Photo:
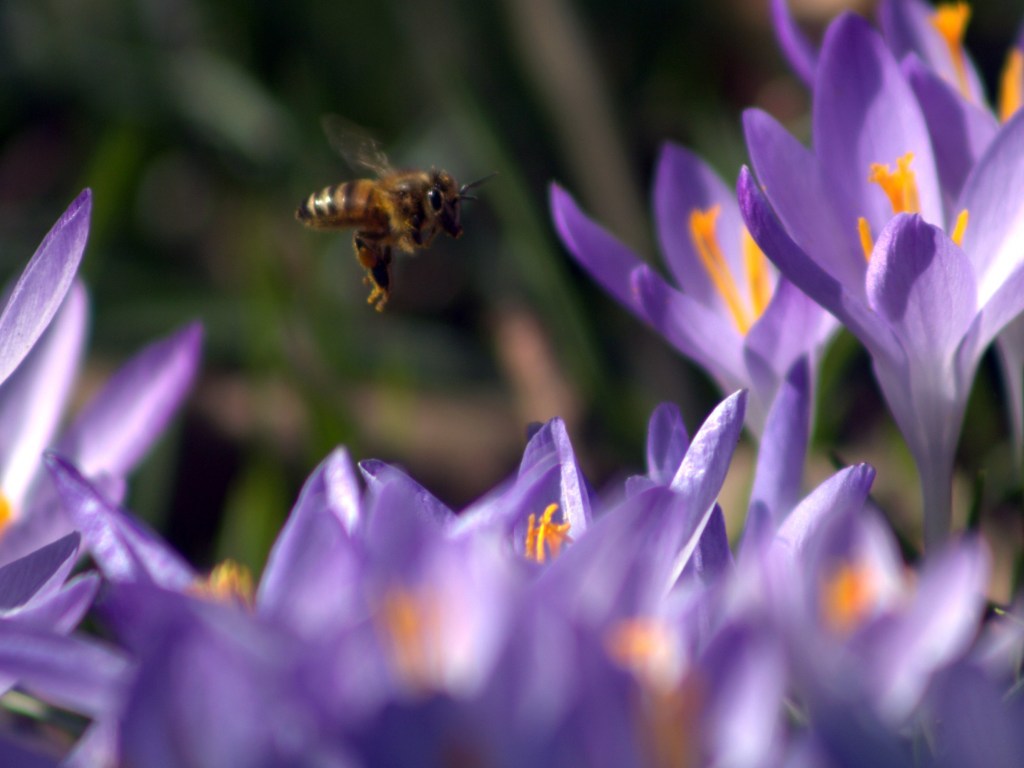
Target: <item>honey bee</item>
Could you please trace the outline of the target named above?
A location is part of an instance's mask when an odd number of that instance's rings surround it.
[[[324,128],[332,145],[352,166],[372,171],[376,178],[362,178],[331,185],[311,194],[296,210],[295,217],[305,225],[317,229],[354,228],[353,243],[357,260],[367,272],[363,282],[371,287],[367,302],[382,312],[392,290],[392,250],[396,249],[408,253],[428,247],[438,233],[443,232],[454,238],[461,237],[460,201],[476,199],[466,193],[494,175],[460,186],[448,172],[439,169],[398,171],[392,169],[385,154],[374,139],[357,127],[333,115],[324,119]]]

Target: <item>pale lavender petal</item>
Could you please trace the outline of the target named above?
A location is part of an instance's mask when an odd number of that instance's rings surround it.
[[[70,534],[0,568],[0,611],[5,613],[21,606],[37,595],[44,595],[52,594],[63,584],[75,562],[81,538],[76,532]]]
[[[955,207],[970,171],[982,156],[998,132],[999,124],[993,114],[976,103],[967,101],[944,80],[914,56],[903,61],[903,69],[917,97],[928,126],[935,154],[937,169],[947,211],[947,221],[952,222],[959,213]]]
[[[789,9],[788,0],[771,0],[771,12],[773,27],[783,55],[799,78],[809,87],[813,87],[818,61],[818,52],[799,28]]]
[[[351,458],[347,450],[342,447],[332,452],[323,463],[324,480],[328,506],[339,518],[347,531],[352,532],[361,524],[363,518],[362,513],[361,492]]]
[[[748,151],[761,188],[789,236],[833,278],[855,296],[862,296],[866,265],[856,229],[857,209],[855,202],[846,198],[842,185],[827,184],[818,160],[813,153],[798,142],[771,115],[756,109],[747,109],[742,116]],[[774,261],[773,255],[765,250],[766,255]]]
[[[984,305],[1014,273],[1021,270],[1024,259],[1024,181],[1024,110],[1020,110],[998,133],[965,182],[959,208],[968,210],[970,219],[961,245],[971,258],[978,280],[979,304]],[[1024,293],[1018,293],[1020,309],[1024,309]]]
[[[647,437],[647,466],[648,476],[657,484],[666,485],[671,481],[679,467],[689,446],[689,438],[678,407],[671,403],[662,403],[652,413],[649,423]]]
[[[740,174],[738,185],[740,205],[747,227],[764,253],[776,263],[782,273],[799,288],[837,318],[860,339],[873,355],[888,358],[898,358],[901,354],[898,343],[886,324],[873,314],[862,299],[847,291],[843,284],[825,270],[791,239],[780,223],[748,169],[744,168]]]
[[[779,390],[768,416],[759,448],[750,505],[762,505],[768,512],[775,529],[794,507],[800,496],[806,451],[809,438],[811,411],[810,374],[807,358],[802,358],[793,365]]]
[[[24,514],[29,489],[42,465],[42,453],[51,443],[73,386],[83,347],[88,311],[87,296],[80,283],[74,283],[54,320],[19,368],[0,388],[0,487],[13,508],[16,517]]]
[[[643,318],[642,311],[631,285],[630,276],[633,269],[643,263],[632,251],[613,237],[608,232],[584,215],[570,195],[556,184],[550,186],[550,207],[556,230],[565,247],[583,268],[607,291],[621,303]]]
[[[384,489],[391,488],[388,492],[392,499],[403,498],[401,505],[406,508],[407,513],[445,528],[455,522],[456,518],[452,510],[421,485],[399,468],[378,460],[363,460],[358,465],[366,483],[368,499],[366,508],[373,509]]]
[[[62,588],[53,594],[33,600],[21,608],[8,614],[6,617],[27,625],[68,634],[77,627],[85,615],[92,606],[101,586],[101,577],[93,572],[72,579]]]
[[[778,529],[775,547],[786,552],[788,558],[800,557],[807,545],[826,524],[841,517],[859,512],[863,508],[875,476],[875,470],[868,464],[859,464],[841,470],[820,485],[810,494],[787,516]]]
[[[88,235],[91,210],[91,191],[86,189],[75,199],[46,236],[16,283],[0,316],[0,382],[4,381],[25,357],[54,317],[71,286],[82,256]]]
[[[879,185],[869,180],[871,164],[880,163],[895,168],[897,159],[910,152],[914,154],[911,168],[916,178],[921,214],[931,223],[945,225],[944,213],[932,147],[926,124],[915,97],[898,64],[880,36],[862,17],[845,13],[829,26],[823,44],[813,104],[813,130],[815,151],[827,175],[843,184],[858,208],[857,214],[865,217],[876,234],[893,215],[892,203]]]
[[[745,377],[741,357],[742,339],[735,325],[727,315],[717,314],[669,285],[647,265],[636,268],[632,276],[632,284],[641,304],[640,314],[679,351],[699,365],[714,379],[721,389],[728,391],[744,385]]]
[[[147,529],[141,522],[116,509],[103,499],[71,464],[53,454],[47,454],[46,462],[68,515],[80,532],[85,546],[104,575],[111,580],[139,581],[156,584],[170,590],[184,590],[196,581],[197,575],[188,564],[153,532]]]
[[[112,716],[120,705],[131,671],[131,665],[123,655],[106,646],[29,627],[13,622],[4,622],[0,628],[0,673],[18,680],[22,686],[47,701],[92,717]]]
[[[935,10],[931,5],[920,0],[883,0],[879,8],[879,20],[889,46],[898,59],[913,52],[923,60],[947,82],[959,89],[959,76],[947,43],[938,32],[932,22]],[[976,104],[985,104],[985,90],[973,62],[964,49],[963,61],[967,78],[967,93],[961,97]]]
[[[531,438],[524,453],[520,471],[535,464],[546,465],[544,457],[550,455],[556,459],[559,474],[550,477],[549,486],[546,490],[544,504],[558,503],[563,521],[570,523],[574,537],[586,530],[592,515],[589,490],[585,479],[578,465],[564,421],[558,417],[545,423]],[[521,510],[521,523],[525,523],[527,513],[540,514],[544,509]]]
[[[340,461],[349,461],[344,451],[338,450],[331,454],[312,474],[304,486],[297,502],[269,554],[256,596],[258,613],[288,624],[301,634],[315,636],[326,628],[343,620],[347,615],[346,607],[357,597],[355,551],[343,525],[341,511],[334,506],[337,497],[331,484]]]
[[[191,387],[198,365],[202,336],[202,326],[193,324],[167,338],[148,346],[118,371],[98,395],[87,405],[61,439],[56,451],[71,459],[86,476],[105,473],[115,476],[124,475],[133,468],[161,433]]]
[[[977,633],[978,623],[985,609],[985,591],[990,569],[988,553],[981,541],[966,539],[930,556],[918,580],[917,591],[913,601],[885,640],[877,647],[875,657],[884,667],[878,676],[887,683],[883,707],[896,718],[903,718],[916,703],[929,683],[930,675],[940,667],[964,654]]]
[[[704,211],[718,205],[720,211],[716,223],[716,232],[723,254],[734,277],[740,278],[745,274],[741,245],[742,222],[737,208],[734,187],[726,184],[700,157],[678,145],[664,144],[655,173],[654,192],[655,219],[664,259],[678,286],[688,296],[720,314],[728,314],[725,302],[709,277],[706,267],[695,249],[689,223],[691,213],[696,210]]]
[[[875,245],[867,277],[868,298],[875,310],[890,323],[914,364],[932,367],[932,373],[947,375],[944,364],[948,364],[976,315],[976,287],[972,267],[964,252],[940,229],[927,223],[917,214],[900,214],[881,232]]]

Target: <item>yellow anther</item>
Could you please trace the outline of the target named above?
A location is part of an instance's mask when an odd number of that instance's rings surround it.
[[[190,592],[198,596],[226,602],[233,601],[245,606],[251,606],[253,602],[254,587],[251,573],[247,567],[232,560],[228,559],[215,566],[207,577],[199,580],[191,587]]]
[[[742,249],[747,278],[750,289],[754,317],[759,319],[769,304],[772,294],[772,284],[768,268],[768,259],[744,226],[742,232]]]
[[[702,263],[716,289],[722,297],[738,329],[743,336],[747,333],[752,324],[752,319],[742,300],[734,278],[718,241],[716,230],[717,221],[721,208],[717,205],[705,210],[695,209],[690,212],[689,224],[691,237]]]
[[[7,528],[12,521],[14,516],[14,512],[13,507],[6,495],[0,493],[0,532]]]
[[[958,246],[962,245],[963,238],[968,224],[968,210],[964,209],[958,214],[951,238]]]
[[[966,59],[962,43],[971,12],[970,6],[965,2],[940,4],[936,9],[931,20],[932,25],[943,39],[948,49],[956,75],[956,86],[965,98],[970,99],[971,95],[967,76]]]
[[[826,579],[820,592],[820,603],[825,625],[838,634],[848,634],[869,614],[877,599],[876,579],[869,568],[845,563],[836,567]]]
[[[1021,106],[1024,89],[1024,52],[1014,46],[1009,53],[1000,78],[999,95],[999,117],[1002,122],[1007,121]]]
[[[552,557],[557,557],[563,544],[572,541],[568,534],[570,527],[570,523],[553,523],[552,519],[559,506],[554,503],[549,505],[542,514],[539,523],[535,514],[529,514],[524,550],[526,558],[539,563],[545,562],[549,551]]]
[[[889,165],[874,162],[870,167],[869,181],[878,184],[889,198],[893,213],[920,213],[920,206],[915,176],[910,167],[913,157],[913,153],[909,152],[896,160],[896,169],[892,170]]]
[[[874,244],[868,221],[863,217],[859,217],[857,223],[858,234],[862,250],[866,261],[870,261],[873,250]]]

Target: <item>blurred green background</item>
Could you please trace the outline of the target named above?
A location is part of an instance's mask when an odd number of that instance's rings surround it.
[[[81,389],[86,393],[142,345],[198,317],[207,328],[203,372],[182,416],[133,480],[131,504],[200,565],[228,554],[258,567],[305,477],[334,445],[346,445],[355,459],[375,457],[399,463],[447,503],[461,507],[515,470],[529,422],[564,416],[586,472],[597,487],[641,469],[646,419],[658,401],[675,400],[694,430],[718,398],[704,376],[591,284],[564,254],[548,221],[547,188],[556,179],[625,242],[656,263],[647,193],[660,143],[675,140],[700,152],[731,181],[745,158],[738,117],[743,108],[757,104],[806,136],[808,99],[777,53],[765,0],[724,0],[718,3],[614,0],[444,0],[249,2],[230,0],[1,0],[0,7],[0,256],[4,275],[14,274],[68,202],[86,185],[95,191],[92,231],[82,270],[94,303],[91,350]],[[384,315],[368,309],[349,235],[308,231],[293,220],[294,209],[311,191],[353,176],[321,132],[321,117],[340,113],[376,134],[398,167],[444,167],[463,182],[498,171],[463,213],[466,235],[396,264],[394,295]],[[820,455],[844,462],[872,458],[887,465],[878,482],[880,500],[891,513],[912,518],[919,504],[913,467],[877,395],[863,351],[842,336],[825,363],[816,444]],[[972,402],[963,452],[966,509],[979,468],[988,468],[983,508],[995,516],[1020,508],[995,367],[988,361]],[[992,83],[1022,10],[1016,3],[976,7],[967,42]],[[813,35],[841,4],[805,0],[792,4]]]

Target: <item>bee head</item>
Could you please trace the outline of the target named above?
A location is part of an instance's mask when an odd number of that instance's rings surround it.
[[[426,195],[426,207],[429,216],[436,217],[444,231],[454,238],[458,238],[462,233],[462,227],[460,221],[460,209],[461,191],[454,179],[447,172],[434,170],[431,174],[431,184]]]

